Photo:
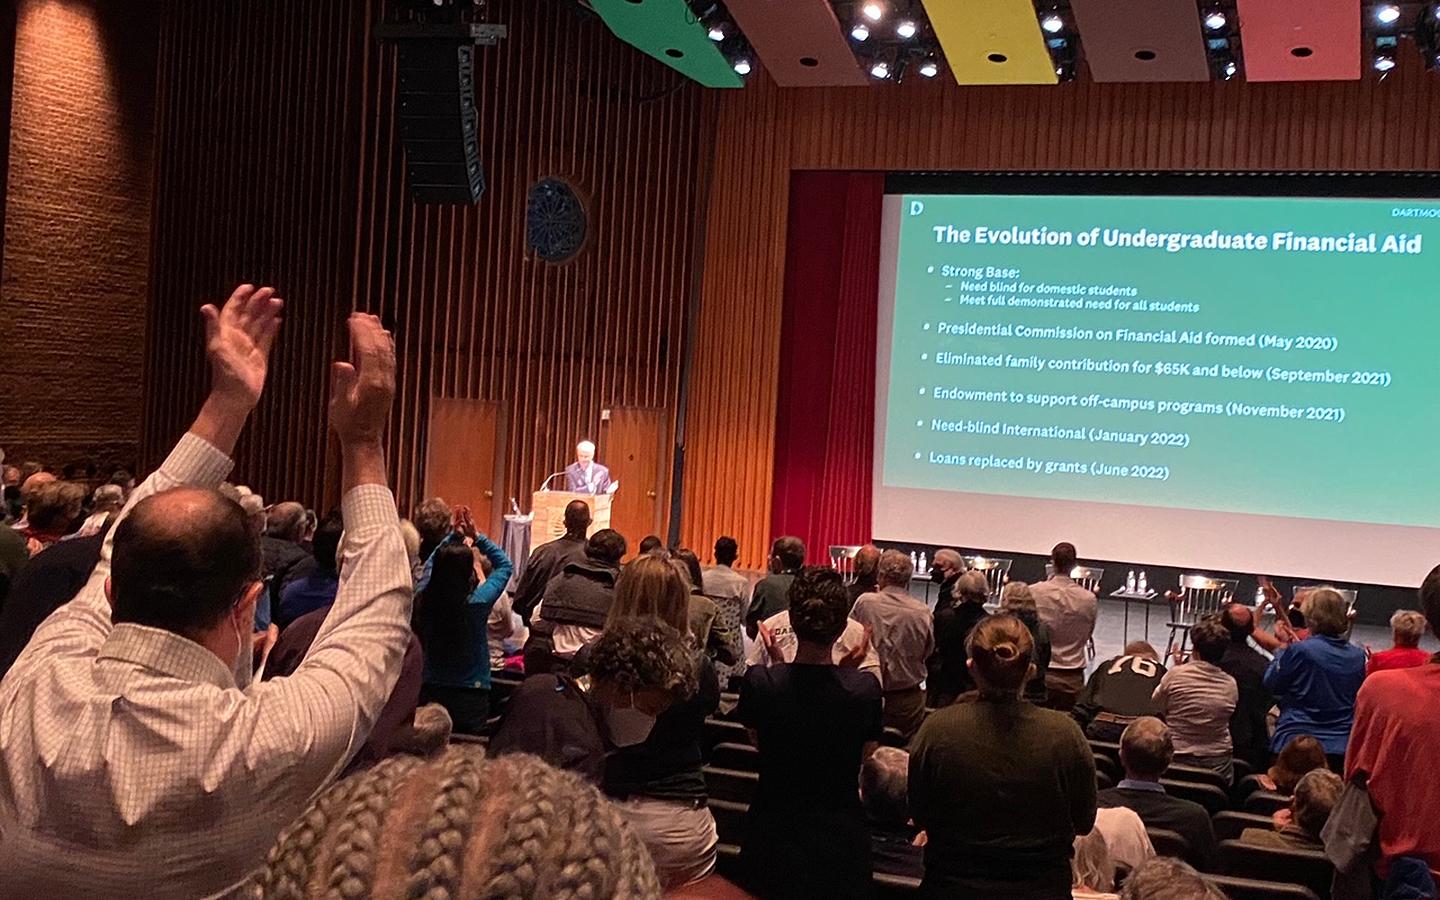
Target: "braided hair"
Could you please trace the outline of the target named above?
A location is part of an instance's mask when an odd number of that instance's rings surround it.
[[[454,746],[432,760],[395,755],[324,790],[301,818],[284,830],[248,889],[250,900],[525,900],[536,897],[560,900],[644,900],[660,897],[660,887],[648,852],[609,802],[581,779],[522,753],[489,760],[480,747]]]

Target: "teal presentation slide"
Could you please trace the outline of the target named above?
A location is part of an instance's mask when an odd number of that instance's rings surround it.
[[[900,196],[881,476],[883,486],[1421,527],[1440,527],[1440,201],[1192,196],[922,195]]]

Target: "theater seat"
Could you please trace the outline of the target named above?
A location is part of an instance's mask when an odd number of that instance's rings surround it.
[[[1227,876],[1214,876],[1206,875],[1206,879],[1221,889],[1229,900],[1320,900],[1315,892],[1301,885]]]
[[[1333,867],[1323,852],[1311,850],[1293,850],[1254,846],[1235,840],[1226,840],[1219,843],[1218,866],[1220,874],[1303,885],[1313,891],[1323,900],[1328,900],[1334,873]]]
[[[1120,745],[1117,743],[1106,742],[1094,740],[1087,740],[1094,754],[1109,756],[1118,766],[1120,763]]]
[[[719,840],[723,843],[735,844],[743,846],[749,807],[745,804],[711,797],[707,804],[715,819]]]
[[[1260,780],[1258,775],[1248,775],[1243,777],[1238,777],[1231,793],[1238,807],[1242,805],[1245,799],[1257,791],[1266,791]]]
[[[1112,784],[1118,782],[1122,776],[1122,770],[1119,764],[1108,755],[1096,752],[1093,757],[1097,774],[1102,773],[1109,778]]]
[[[707,766],[703,770],[708,792],[711,797],[747,805],[751,803],[758,788],[758,773]]]
[[[1194,766],[1173,764],[1165,771],[1165,777],[1178,781],[1183,781],[1198,784],[1207,784],[1215,786],[1228,794],[1231,788],[1231,783],[1226,780],[1223,775],[1211,769]]]
[[[1212,822],[1217,840],[1238,839],[1245,828],[1258,828],[1269,830],[1273,828],[1273,820],[1271,816],[1235,811],[1222,811],[1214,816]]]
[[[726,842],[722,840],[717,847],[717,853],[716,872],[730,881],[743,886],[744,880],[744,874],[741,862],[741,847],[736,844]]]
[[[907,747],[909,742],[904,733],[897,728],[890,726],[884,726],[882,730],[882,734],[880,742],[882,746],[904,749]]]
[[[876,872],[871,876],[877,900],[909,900],[919,895],[920,879]]]
[[[1185,837],[1172,830],[1156,828],[1147,828],[1146,832],[1155,850],[1157,855],[1179,859],[1189,862],[1193,862],[1193,851],[1191,845]]]
[[[1097,769],[1096,775],[1097,789],[1101,791],[1110,789],[1114,787],[1116,783],[1112,778],[1103,771]]]
[[[737,722],[733,722],[712,718],[706,718],[704,728],[704,739],[708,749],[713,749],[717,744],[728,742],[743,744],[749,744],[748,734],[744,726]]]
[[[714,767],[754,772],[758,771],[758,751],[750,745],[731,742],[724,742],[714,746],[710,754],[709,762]]]
[[[1252,793],[1243,801],[1242,810],[1246,812],[1264,815],[1271,815],[1280,809],[1289,807],[1292,798],[1272,791],[1260,790]]]
[[[1160,783],[1170,795],[1195,802],[1204,807],[1209,814],[1213,815],[1229,807],[1230,799],[1224,790],[1209,784],[1198,784],[1166,778],[1161,778]]]

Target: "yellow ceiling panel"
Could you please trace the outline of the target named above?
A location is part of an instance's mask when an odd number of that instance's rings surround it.
[[[963,84],[1055,84],[1058,80],[1038,22],[1032,0],[924,0],[925,10],[944,51],[947,62],[957,81]]]

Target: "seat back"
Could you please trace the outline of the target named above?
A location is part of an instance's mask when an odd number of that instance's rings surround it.
[[[1075,582],[1098,596],[1101,582],[1104,574],[1105,568],[1084,566],[1074,566],[1068,576]],[[1047,563],[1045,568],[1047,579],[1054,576],[1054,563]]]
[[[854,559],[861,547],[857,545],[829,545],[828,550],[828,555],[831,567],[840,573],[847,584],[854,580]]]
[[[1180,591],[1178,597],[1172,601],[1172,618],[1175,623],[1191,626],[1203,616],[1219,612],[1223,606],[1231,601],[1238,584],[1238,579],[1222,579],[1200,574],[1181,574],[1179,581]]]
[[[1166,778],[1161,778],[1160,783],[1170,795],[1198,803],[1212,815],[1229,807],[1229,798],[1225,791],[1210,784],[1198,784]]]
[[[1103,791],[1113,788],[1116,784],[1116,780],[1104,771],[1097,768],[1096,775],[1097,790]]]
[[[1231,900],[1320,900],[1315,892],[1301,885],[1230,876],[1221,876],[1207,875],[1206,880],[1216,885]]]
[[[741,723],[712,718],[706,718],[704,725],[704,739],[707,750],[711,750],[720,743],[729,742],[743,744],[749,743],[748,733]]]
[[[1225,791],[1228,795],[1231,785],[1223,775],[1211,769],[1202,767],[1177,764],[1171,764],[1165,772],[1165,776],[1177,781],[1183,781],[1198,784],[1210,784]]]
[[[1094,754],[1098,756],[1102,755],[1106,756],[1115,761],[1118,767],[1120,760],[1120,747],[1119,743],[1099,741],[1092,739],[1087,740]]]
[[[1193,860],[1193,849],[1187,839],[1179,833],[1172,830],[1156,828],[1147,828],[1146,832],[1157,855],[1189,861]]]
[[[705,766],[703,770],[709,796],[713,798],[730,801],[748,806],[752,801],[758,789],[758,773]]]
[[[1112,784],[1120,780],[1122,773],[1119,763],[1111,756],[1092,749],[1095,766],[1097,773],[1108,777]]]
[[[1257,790],[1249,795],[1242,803],[1241,808],[1245,812],[1269,816],[1277,811],[1290,805],[1291,798],[1275,792],[1266,790]]]
[[[905,876],[876,872],[872,876],[872,883],[875,893],[876,900],[910,900],[920,895],[920,879]]]
[[[968,567],[980,571],[985,576],[989,592],[989,602],[997,602],[1005,584],[1009,579],[1008,573],[1013,563],[1012,559],[985,557],[977,555],[963,558]]]
[[[1228,810],[1213,815],[1212,823],[1217,840],[1227,840],[1238,839],[1243,831],[1247,828],[1271,829],[1273,825],[1273,816]]]
[[[1324,900],[1328,899],[1335,870],[1323,852],[1316,850],[1294,850],[1250,845],[1237,840],[1226,840],[1219,843],[1218,862],[1219,873],[1226,875],[1304,885]]]
[[[758,750],[750,745],[727,741],[716,744],[711,751],[709,761],[711,765],[719,768],[750,772],[758,772]]]
[[[749,809],[748,805],[733,801],[712,798],[707,802],[716,822],[718,837],[721,842],[743,846],[746,834],[746,825]]]

